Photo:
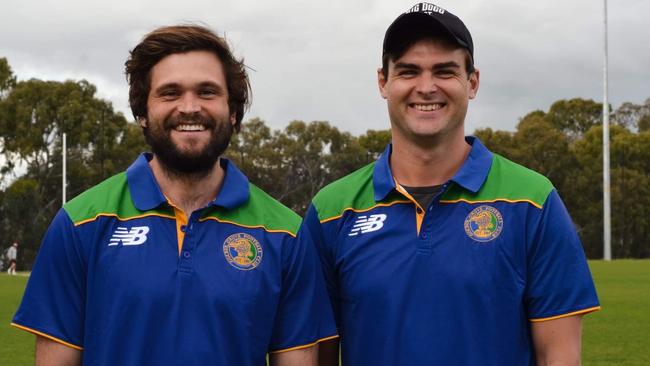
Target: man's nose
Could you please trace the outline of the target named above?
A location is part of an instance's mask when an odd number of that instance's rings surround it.
[[[189,114],[195,113],[199,112],[201,108],[200,105],[199,98],[192,93],[187,92],[183,95],[179,102],[178,111],[182,113]]]
[[[424,73],[419,76],[417,82],[416,87],[416,91],[421,94],[426,94],[424,95],[432,94],[438,91],[437,79],[429,73]]]

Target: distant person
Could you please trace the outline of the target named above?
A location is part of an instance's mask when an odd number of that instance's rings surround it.
[[[36,361],[38,365],[221,365],[257,366],[265,364],[267,352],[272,366],[316,365],[318,342],[337,335],[318,259],[312,245],[297,239],[300,217],[249,182],[232,162],[222,157],[234,131],[238,131],[249,100],[249,82],[243,62],[233,56],[225,40],[202,26],[174,26],[159,28],[148,34],[131,52],[126,64],[130,106],[153,153],[144,153],[126,170],[74,198],[59,211],[45,236],[21,304],[13,320],[14,326],[37,334]]]
[[[387,104],[392,140],[379,160],[325,187],[316,195],[303,223],[303,230],[311,234],[320,254],[339,330],[343,366],[447,365],[462,366],[577,365],[581,362],[581,316],[599,309],[599,302],[577,232],[556,190],[547,178],[489,151],[476,137],[465,136],[465,119],[470,100],[476,97],[479,87],[479,70],[474,67],[474,42],[464,23],[448,11],[431,3],[420,3],[395,19],[384,34],[382,66],[377,72],[378,87]],[[321,344],[323,365],[338,365],[337,340]]]
[[[13,242],[11,246],[8,248],[6,256],[9,263],[9,267],[8,268],[7,273],[11,275],[16,275],[17,255],[18,244],[17,242]]]

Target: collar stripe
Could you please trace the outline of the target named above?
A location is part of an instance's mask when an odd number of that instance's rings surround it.
[[[542,206],[537,203],[530,200],[524,199],[514,199],[498,198],[488,200],[475,200],[477,201],[464,199],[450,200],[439,200],[440,203],[450,204],[462,202],[471,204],[482,203],[504,202],[513,203],[528,203],[539,209],[542,209]]]
[[[75,227],[88,223],[93,222],[102,217],[114,217],[121,221],[127,221],[140,218],[154,216],[171,219],[175,220],[176,218],[171,215],[165,215],[157,213],[149,213],[135,216],[125,217],[121,217],[114,213],[98,213],[95,217],[77,222],[73,223]]]
[[[362,209],[349,208],[345,208],[341,214],[328,218],[320,220],[320,224],[327,222],[335,220],[341,218],[347,211],[358,212],[366,212],[371,210],[377,207],[386,207],[391,206],[395,204],[408,204],[413,203],[409,200],[398,200],[387,203],[379,203],[368,208]]]
[[[199,218],[199,222],[204,222],[208,220],[212,220],[221,223],[231,224],[237,226],[241,227],[254,229],[258,228],[262,229],[267,232],[274,233],[285,233],[293,237],[296,237],[296,233],[291,232],[287,230],[275,229],[270,229],[265,226],[261,225],[246,225],[242,224],[232,221],[224,220],[213,217],[208,217],[200,219]]]

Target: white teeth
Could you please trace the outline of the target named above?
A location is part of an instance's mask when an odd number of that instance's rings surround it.
[[[180,131],[201,131],[205,130],[205,127],[203,125],[197,124],[183,124],[176,127],[175,130]]]
[[[434,104],[413,104],[414,108],[420,111],[434,111],[439,109],[443,107],[443,104],[436,103]]]

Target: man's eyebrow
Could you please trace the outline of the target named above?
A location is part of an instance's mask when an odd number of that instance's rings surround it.
[[[436,70],[450,68],[460,68],[461,66],[457,62],[453,61],[449,61],[449,62],[438,63],[433,65],[432,69]],[[403,62],[398,62],[394,64],[394,69],[405,69],[410,70],[408,69],[418,70],[422,67],[416,64]]]
[[[416,64],[410,63],[400,62],[398,62],[394,64],[394,68],[397,69],[420,69],[421,67]]]
[[[166,89],[173,89],[180,88],[180,84],[173,82],[168,82],[170,83],[165,83],[158,86],[153,90],[156,91],[160,91]]]
[[[199,88],[203,88],[208,87],[213,88],[218,91],[223,91],[224,89],[225,88],[221,85],[215,82],[209,81],[203,81],[205,82],[201,82],[198,86]]]
[[[169,82],[161,85],[155,88],[153,92],[158,92],[169,89],[182,89],[182,84],[175,82]],[[199,88],[204,88],[208,87],[216,89],[216,91],[221,92],[224,90],[224,87],[217,83],[210,81],[203,81],[196,86]]]
[[[439,63],[434,65],[433,68],[434,70],[438,69],[453,68],[458,68],[462,67],[458,63],[454,61],[450,61],[450,62]]]

